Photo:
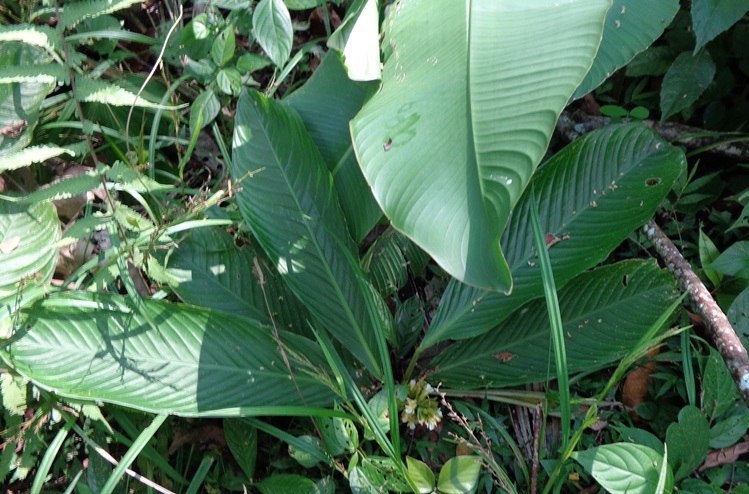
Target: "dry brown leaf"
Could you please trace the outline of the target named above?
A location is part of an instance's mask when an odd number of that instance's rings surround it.
[[[631,411],[635,419],[639,419],[639,417],[633,409],[648,398],[648,386],[651,380],[651,375],[655,369],[655,363],[652,359],[656,356],[659,350],[655,349],[647,354],[647,362],[629,374],[625,380],[622,391],[622,401]]]
[[[14,236],[0,243],[0,252],[5,255],[12,253],[20,244],[21,237],[17,236]]]

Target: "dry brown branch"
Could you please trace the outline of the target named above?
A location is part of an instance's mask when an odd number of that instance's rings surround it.
[[[735,139],[726,139],[725,133],[718,137],[714,136],[711,132],[698,128],[676,123],[668,123],[662,124],[653,120],[644,120],[643,123],[654,130],[661,137],[674,144],[682,145],[691,150],[704,149],[708,152],[738,161],[749,161],[749,136],[739,136]],[[569,112],[563,112],[558,121],[556,128],[570,142],[584,134],[596,129],[602,128],[611,123],[611,119],[607,117],[590,115],[578,112],[573,114]]]
[[[652,219],[644,228],[645,234],[663,259],[667,266],[679,283],[683,290],[687,292],[690,301],[696,311],[702,316],[709,336],[726,363],[745,402],[749,405],[749,358],[746,350],[726,316],[717,304],[707,289],[675,246]]]
[[[729,447],[717,450],[713,450],[708,453],[703,464],[697,471],[702,472],[710,468],[727,464],[734,464],[742,454],[749,452],[749,440],[744,441]]]

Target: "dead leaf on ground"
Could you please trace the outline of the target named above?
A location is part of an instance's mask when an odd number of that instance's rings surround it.
[[[658,353],[659,349],[654,349],[646,355],[647,360],[644,364],[629,374],[625,380],[622,391],[622,402],[630,409],[632,414],[635,419],[639,419],[639,415],[634,411],[634,408],[645,401],[648,396],[648,386],[651,380],[651,375],[655,370],[656,363],[653,359]]]

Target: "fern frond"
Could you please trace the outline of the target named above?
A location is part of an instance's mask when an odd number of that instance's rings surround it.
[[[79,143],[70,146],[64,147],[46,144],[33,146],[0,157],[0,173],[10,170],[21,168],[35,163],[39,163],[62,154],[67,154],[74,157],[83,154],[87,148],[87,143]]]
[[[86,0],[77,2],[66,2],[60,13],[60,18],[63,28],[70,28],[84,20],[115,12],[129,7],[135,4],[143,2],[141,0]]]
[[[108,223],[113,222],[114,216],[97,212],[91,215],[78,219],[62,234],[62,238],[57,242],[56,247],[63,247],[71,244],[88,237],[92,233],[106,228]]]
[[[123,185],[130,189],[140,193],[151,192],[162,190],[169,190],[173,188],[171,185],[164,185],[140,173],[134,168],[121,161],[117,161],[111,168],[107,169],[104,173],[105,178],[109,181],[114,183]]]
[[[139,233],[156,227],[152,222],[131,208],[121,203],[117,203],[114,209],[114,215],[116,220],[124,229]]]
[[[91,170],[76,176],[64,179],[37,190],[25,196],[21,201],[27,203],[34,203],[65,199],[83,194],[91,190],[102,188],[102,182],[99,175],[95,170]]]
[[[57,82],[66,83],[68,75],[65,67],[56,63],[43,63],[45,64],[27,65],[17,65],[0,68],[0,84],[33,82],[46,83],[55,83]]]
[[[53,51],[57,49],[59,44],[59,40],[54,29],[47,26],[40,26],[29,24],[19,24],[15,25],[0,26],[0,42],[20,42],[44,48],[49,51]]]
[[[130,166],[118,161],[112,167],[103,165],[75,176],[58,181],[24,196],[20,201],[24,203],[36,203],[64,199],[83,194],[89,191],[103,188],[102,175],[107,183],[107,187],[111,189],[127,186],[140,192],[168,187],[151,180],[141,174]],[[123,216],[120,220],[129,221]]]
[[[132,92],[118,86],[100,80],[96,80],[80,77],[77,81],[78,96],[81,101],[101,103],[116,106],[133,106],[152,109],[171,110],[176,110],[184,107],[187,105],[171,106],[161,105],[148,101]]]

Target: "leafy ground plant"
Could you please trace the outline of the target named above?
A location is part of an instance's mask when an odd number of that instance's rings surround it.
[[[697,2],[686,12],[676,2],[433,0],[327,2],[323,0],[227,0],[135,5],[131,0],[60,2],[11,1],[0,8],[0,269],[3,436],[0,475],[13,489],[37,492],[292,492],[577,492],[597,485],[611,492],[719,492],[723,485],[741,493],[744,463],[732,472],[710,456],[717,448],[738,448],[749,423],[726,364],[687,322],[673,275],[648,256],[639,228],[657,216],[668,234],[703,218],[700,208],[721,172],[703,172],[646,117],[660,111],[662,121],[692,114],[719,71],[707,50],[741,33],[743,10],[725,6],[706,21],[716,2]],[[727,296],[746,286],[744,244],[723,245],[745,234],[739,213],[712,211],[696,250],[706,279]],[[643,97],[644,112],[615,97],[624,74],[652,77],[642,64],[659,47],[684,50],[681,27],[690,12],[695,40],[662,75],[660,107]],[[569,106],[580,120],[599,98],[618,119],[593,130],[586,120],[573,129],[582,136],[566,144],[555,130]],[[648,367],[637,403],[624,393],[639,366]],[[727,314],[740,324],[745,318],[743,291]],[[729,222],[734,236],[713,234]],[[745,194],[728,199],[744,206]]]

